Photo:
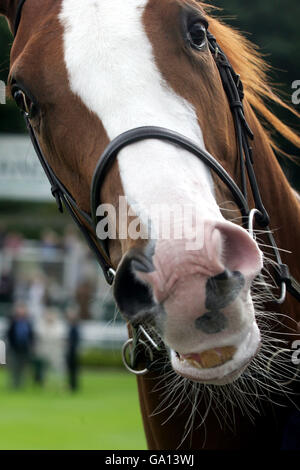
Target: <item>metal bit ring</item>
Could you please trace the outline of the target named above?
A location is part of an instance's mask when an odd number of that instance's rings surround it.
[[[128,371],[138,376],[140,375],[141,376],[146,374],[149,372],[148,368],[140,369],[142,370],[134,369],[130,364],[129,365],[127,360],[126,353],[128,349],[134,342],[133,338],[129,338],[124,344],[122,348],[122,359],[125,366]],[[149,354],[151,362],[153,361],[153,353],[151,349],[144,341],[140,340],[137,343],[142,345]]]

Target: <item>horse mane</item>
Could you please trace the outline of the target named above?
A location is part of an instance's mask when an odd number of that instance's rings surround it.
[[[275,140],[272,136],[275,130],[296,147],[300,148],[300,135],[285,124],[269,109],[266,103],[274,103],[284,108],[299,118],[299,113],[285,102],[274,90],[268,74],[272,68],[262,57],[258,50],[257,46],[247,39],[238,31],[231,26],[227,25],[220,19],[208,14],[208,11],[216,8],[201,2],[200,4],[207,15],[210,25],[210,30],[215,36],[218,42],[228,58],[236,72],[240,75],[244,85],[245,97],[248,102],[256,114],[259,114],[262,119],[266,137],[273,149],[282,154],[288,155],[277,147]]]

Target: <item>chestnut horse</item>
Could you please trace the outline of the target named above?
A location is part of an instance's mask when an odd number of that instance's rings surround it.
[[[274,279],[277,266],[287,264],[294,279],[300,279],[299,255],[300,209],[297,197],[284,175],[274,155],[275,144],[258,118],[300,148],[300,138],[273,115],[264,104],[264,98],[288,108],[271,90],[266,77],[267,67],[252,45],[238,33],[212,16],[208,6],[193,0],[0,0],[0,13],[5,15],[14,35],[8,89],[25,115],[29,131],[58,203],[65,202],[94,250],[109,280],[116,274],[113,284],[115,298],[133,336],[123,350],[129,368],[137,368],[139,396],[148,446],[152,449],[266,449],[297,448],[287,437],[298,414],[297,366],[292,359],[300,318],[298,300],[282,288],[280,305],[273,301],[278,292]],[[265,215],[265,222],[252,231],[253,219],[248,213],[249,232],[235,205],[257,207],[261,197],[264,204],[255,215]],[[90,222],[96,211],[109,226],[109,240],[102,240],[99,225],[97,235]],[[152,207],[177,207],[170,218],[159,211],[153,216]],[[297,282],[284,283],[281,275],[281,286],[289,285],[292,293],[297,290]],[[93,207],[95,200],[105,205],[105,209]],[[182,209],[193,207],[192,218]],[[109,207],[118,209],[116,216],[109,212]],[[252,135],[253,131],[252,154],[248,141]],[[125,196],[125,210],[119,210]],[[121,236],[121,228],[125,226],[126,236]],[[132,222],[137,230],[129,232]],[[174,236],[178,228],[183,236]],[[182,230],[190,220],[189,230]],[[229,99],[231,91],[238,94]],[[253,161],[257,180],[253,176]]]

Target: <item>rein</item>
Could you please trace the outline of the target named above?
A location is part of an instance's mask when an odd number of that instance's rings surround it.
[[[282,263],[280,253],[269,227],[270,218],[263,204],[253,166],[254,162],[249,140],[253,140],[254,136],[245,118],[243,103],[244,94],[242,81],[233,68],[212,34],[207,32],[208,44],[220,74],[224,90],[227,96],[234,122],[241,175],[241,189],[213,156],[186,137],[169,129],[152,126],[148,126],[132,129],[117,136],[106,148],[98,161],[93,177],[91,191],[91,214],[87,213],[79,208],[75,200],[52,170],[42,151],[30,121],[29,113],[24,112],[25,121],[34,148],[51,186],[51,191],[61,213],[64,206],[71,215],[95,255],[107,281],[111,286],[116,275],[110,260],[107,245],[103,240],[98,240],[96,235],[97,215],[97,209],[100,203],[100,191],[108,170],[115,161],[120,151],[124,148],[137,142],[148,139],[162,140],[181,147],[194,155],[216,173],[230,190],[233,197],[241,212],[244,225],[253,237],[253,227],[254,219],[258,226],[268,231],[268,238],[276,257],[275,276],[276,283],[280,289],[280,297],[272,299],[277,303],[282,304],[285,300],[287,291],[300,302],[300,284],[290,275],[288,266]],[[136,361],[136,348],[137,344],[144,345],[145,352],[153,358],[151,347],[156,351],[160,350],[159,346],[141,325],[132,326],[133,337],[126,342],[123,349],[123,357],[125,365],[133,372],[141,374],[149,370],[148,365],[142,372],[134,369]],[[21,0],[18,5],[14,30],[15,37],[21,20],[23,6],[26,0]],[[247,178],[249,181],[255,206],[251,211],[248,205]],[[131,345],[132,349],[130,364],[126,358],[126,350]]]

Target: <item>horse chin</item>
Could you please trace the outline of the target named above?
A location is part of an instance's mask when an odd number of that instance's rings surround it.
[[[205,384],[222,385],[231,383],[238,379],[259,351],[261,342],[260,333],[258,328],[256,322],[253,322],[251,329],[248,333],[243,341],[237,346],[226,346],[221,348],[217,347],[200,353],[185,354],[183,355],[171,349],[170,352],[171,365],[176,373],[181,376],[192,381]]]

